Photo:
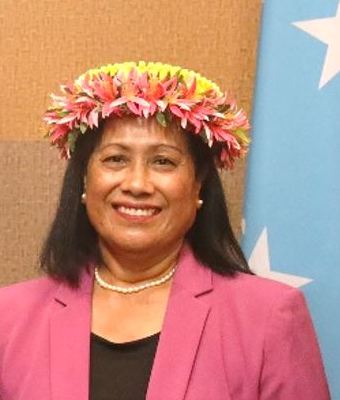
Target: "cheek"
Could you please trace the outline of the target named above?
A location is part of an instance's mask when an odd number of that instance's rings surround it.
[[[114,186],[114,182],[112,182],[112,176],[110,177],[104,174],[98,173],[94,173],[97,171],[93,171],[87,176],[86,187],[86,210],[89,218],[93,226],[97,229],[103,224],[105,214],[109,211],[111,206],[109,201],[110,195]]]
[[[168,195],[172,200],[180,202],[185,200],[188,201],[192,200],[194,197],[195,190],[194,192],[193,184],[189,181],[184,180],[179,178],[173,177],[168,183],[164,182],[164,188]]]
[[[173,212],[177,215],[182,219],[194,219],[197,211],[197,201],[199,198],[199,189],[198,185],[189,183],[184,181],[185,182],[177,182],[177,185],[174,185],[171,192],[171,199],[173,207]]]
[[[109,173],[98,168],[93,168],[88,173],[86,180],[86,190],[87,196],[96,199],[101,199],[103,200],[110,195],[110,191],[111,193],[117,185],[118,174]]]

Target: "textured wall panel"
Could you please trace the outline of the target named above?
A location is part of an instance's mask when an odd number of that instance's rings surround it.
[[[3,140],[0,144],[0,186],[1,190],[0,203],[0,255],[1,261],[0,284],[28,278],[36,274],[37,257],[39,249],[55,211],[61,180],[63,174],[65,163],[58,159],[56,152],[51,150],[45,141],[29,141],[25,142],[17,141],[7,142]]]
[[[60,82],[72,79],[89,68],[107,63],[139,59],[167,62],[184,66],[198,71],[220,84],[223,89],[230,89],[244,108],[250,113],[255,69],[256,48],[260,13],[260,0],[191,0],[185,1],[147,0],[142,2],[135,0],[103,0],[99,2],[87,0],[41,0],[37,1],[21,0],[1,0],[0,15],[0,82],[1,86],[0,97],[0,181],[1,185],[0,200],[0,249],[3,262],[0,268],[0,283],[10,282],[34,275],[35,258],[42,234],[45,230],[52,213],[61,176],[60,165],[53,154],[39,140],[43,133],[40,117],[48,102],[48,93],[56,91]],[[242,204],[244,169],[244,163],[239,163],[237,169],[225,179],[226,191],[231,208],[231,215],[234,228],[239,232]]]

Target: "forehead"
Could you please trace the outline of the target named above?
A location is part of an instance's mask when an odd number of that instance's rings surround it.
[[[185,135],[176,125],[172,124],[167,127],[163,127],[157,122],[155,118],[148,118],[125,117],[121,118],[111,118],[106,121],[103,128],[103,133],[99,147],[105,146],[111,144],[125,144],[132,147],[145,146],[156,146],[165,145],[174,146],[184,152],[188,151],[187,139],[186,139]]]

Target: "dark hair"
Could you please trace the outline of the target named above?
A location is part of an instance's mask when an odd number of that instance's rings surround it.
[[[103,124],[98,129],[80,136],[65,173],[57,211],[40,254],[40,268],[56,279],[64,280],[74,287],[78,286],[81,270],[91,262],[99,263],[100,259],[98,247],[98,237],[88,218],[85,208],[81,202],[81,195],[83,191],[83,183],[88,162],[92,153],[100,141],[103,130]],[[214,160],[213,150],[208,147],[199,136],[185,133],[188,140],[189,149],[194,159],[196,178],[202,182],[200,197],[204,202],[202,207],[198,212],[194,224],[187,233],[186,238],[192,249],[196,258],[209,268],[220,274],[227,275],[233,275],[236,271],[251,273],[246,260],[238,243],[232,231],[228,215],[226,203],[222,185]]]

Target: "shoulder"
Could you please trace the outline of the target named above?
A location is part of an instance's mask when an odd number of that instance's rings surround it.
[[[282,283],[265,278],[244,274],[238,274],[231,278],[214,276],[216,291],[217,314],[229,340],[237,340],[234,344],[235,349],[240,347],[249,354],[247,361],[248,365],[257,360],[262,367],[259,373],[261,377],[261,393],[265,399],[276,398],[279,393],[285,398],[293,398],[328,399],[328,389],[319,346],[312,320],[303,293],[298,289]]]
[[[240,273],[231,278],[213,273],[213,290],[211,291],[212,305],[211,313],[214,317],[214,328],[218,327],[220,335],[223,339],[225,362],[229,371],[234,371],[238,364],[243,372],[250,371],[250,381],[253,374],[256,383],[261,389],[261,398],[266,399],[280,398],[329,399],[327,384],[318,342],[311,317],[302,292],[298,289],[282,283],[262,277]]]
[[[233,315],[237,315],[237,319],[246,321],[250,323],[254,323],[254,328],[263,325],[263,327],[271,321],[272,322],[279,318],[287,319],[294,315],[301,313],[308,315],[308,308],[302,292],[298,289],[283,283],[253,275],[242,273],[238,273],[232,277],[224,277],[213,273],[214,299],[215,306],[224,311],[228,309]]]
[[[39,330],[43,325],[45,328],[48,323],[52,303],[58,288],[61,284],[48,277],[42,277],[0,288],[0,332],[5,332],[0,337],[0,357],[2,352],[3,347],[10,341],[14,343],[22,343],[28,338],[32,338],[32,335],[38,334]]]
[[[289,340],[306,340],[313,348],[317,355],[317,345],[312,321],[303,293],[298,289],[279,282],[257,276],[240,273],[232,277],[224,277],[213,274],[214,290],[212,306],[225,332],[233,332],[243,342],[243,346],[251,346],[260,349],[267,354],[272,351],[277,351],[277,343],[281,342],[284,346]]]
[[[184,248],[175,280],[174,281],[194,293],[208,294],[201,299],[217,307],[220,305],[224,308],[226,305],[230,308],[234,307],[239,309],[245,313],[252,313],[256,308],[257,314],[266,313],[275,305],[286,299],[304,298],[302,294],[298,289],[283,283],[255,275],[240,272],[236,272],[233,276],[227,275],[222,275],[216,272],[196,259],[190,248]]]
[[[59,285],[59,283],[48,277],[42,277],[14,284],[0,288],[0,313],[2,316],[7,315],[22,315],[22,313],[32,309],[39,310],[48,300],[52,299],[55,292]]]
[[[40,277],[16,283],[6,286],[0,287],[0,301],[4,297],[10,296],[8,297],[14,296],[16,297],[18,293],[23,294],[29,295],[31,297],[45,291],[45,290],[49,291],[49,290],[54,288],[58,285],[57,281],[56,281],[51,278],[47,276]]]
[[[252,275],[244,273],[237,273],[231,277],[222,276],[215,273],[213,273],[214,288],[218,294],[218,295],[232,297],[240,300],[240,301],[248,299],[249,300],[259,302],[258,304],[276,302],[287,297],[303,296],[300,290],[286,284],[266,278],[261,277],[256,275]]]

